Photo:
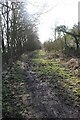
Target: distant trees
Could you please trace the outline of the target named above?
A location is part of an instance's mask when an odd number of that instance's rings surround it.
[[[50,40],[44,43],[44,48],[48,51],[54,50],[55,51],[60,51],[68,56],[75,56],[75,55],[79,57],[80,57],[80,34],[79,30],[78,25],[74,25],[72,29],[68,29],[65,25],[59,25],[61,26],[57,26],[55,29],[55,33],[56,31],[55,36],[56,34],[55,39],[56,38],[54,41],[50,41]]]
[[[41,46],[41,44],[38,37],[37,30],[34,23],[32,23],[31,19],[25,7],[25,4],[21,2],[14,2],[9,1],[5,2],[0,2],[1,18],[1,29],[2,45],[2,51],[3,63],[5,63],[9,65],[11,65],[15,60],[19,58],[22,53],[26,51],[31,51],[37,49],[39,49]]]
[[[60,25],[62,26],[58,26],[56,29],[57,31],[62,32],[65,34],[64,36],[65,38],[65,45],[66,43],[66,35],[70,35],[71,36],[74,38],[74,43],[75,41],[76,47],[77,55],[80,55],[80,51],[79,53],[80,47],[80,34],[78,32],[78,25],[74,25],[72,29],[70,30],[69,31],[65,25]]]
[[[27,36],[27,49],[26,47],[27,51],[32,51],[36,49],[40,49],[41,48],[41,44],[38,38],[38,35],[36,29],[34,28],[35,29],[30,29],[30,30]]]
[[[53,41],[51,40],[47,40],[49,41],[44,42],[43,47],[44,45],[45,51],[49,51],[53,50]]]

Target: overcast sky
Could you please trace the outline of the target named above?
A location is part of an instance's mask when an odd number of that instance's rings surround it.
[[[42,43],[52,37],[52,34],[54,34],[54,29],[52,32],[52,28],[56,28],[54,27],[58,25],[63,25],[63,24],[67,26],[71,27],[75,24],[77,24],[78,20],[78,3],[80,0],[20,0],[18,1],[23,1],[27,3],[28,4],[27,7],[29,13],[31,14],[35,14],[39,12],[40,11],[44,13],[45,14],[42,14],[39,18],[39,22],[40,24],[36,27],[38,27],[38,31],[40,40]],[[4,1],[6,0],[1,0]]]
[[[70,27],[71,27],[78,22],[78,1],[80,0],[58,0],[58,1],[56,0],[58,2],[55,6],[53,2],[52,5],[54,6],[53,10],[52,10],[46,14],[43,14],[41,18],[40,17],[40,22],[41,24],[39,26],[39,33],[40,39],[42,43],[50,38],[52,34],[52,29],[50,28],[53,28],[57,25],[64,24]],[[54,35],[54,31],[53,29],[53,33]],[[54,0],[52,0],[54,1],[56,1]]]
[[[42,17],[39,18],[40,22],[39,26],[38,24],[39,32],[39,36],[42,43],[47,40],[51,37],[52,37],[52,28],[53,28],[58,25],[62,24],[63,26],[63,24],[68,26],[71,27],[78,22],[78,1],[80,0],[32,0],[34,1],[30,0],[32,4],[33,5],[28,6],[28,11],[31,13],[38,11],[40,8],[39,6],[37,7],[38,4],[43,5],[44,5],[44,14],[40,16]],[[54,35],[54,31],[53,29],[53,33]]]

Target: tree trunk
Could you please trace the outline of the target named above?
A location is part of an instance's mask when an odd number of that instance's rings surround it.
[[[7,34],[6,32],[7,38],[7,45],[8,55],[10,51],[9,50],[9,13],[8,6],[8,2],[6,2],[7,8],[7,19],[6,24],[7,22]]]
[[[5,52],[5,48],[3,35],[3,29],[2,32],[2,50],[4,54]]]

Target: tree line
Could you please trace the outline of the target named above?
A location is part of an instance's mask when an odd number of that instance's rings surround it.
[[[36,26],[34,20],[32,20],[32,18],[27,11],[27,9],[24,3],[22,2],[15,2],[7,1],[5,2],[0,2],[0,6],[1,20],[1,30],[2,46],[2,57],[3,65],[7,64],[8,65],[12,65],[12,63],[20,57],[22,53],[35,50],[41,48],[41,44],[39,40]]]
[[[53,41],[52,39],[47,41],[48,42],[44,42],[44,46],[45,50],[50,51],[54,50],[55,51],[60,51],[62,53],[66,54],[66,56],[73,56],[80,57],[80,30],[79,23],[78,25],[74,25],[71,29],[67,27],[64,25],[57,26],[55,29],[55,40]]]

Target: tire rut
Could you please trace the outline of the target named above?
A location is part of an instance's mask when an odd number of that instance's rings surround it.
[[[49,82],[50,81],[45,79],[44,82],[41,81],[39,77],[38,73],[34,72],[33,69],[34,65],[31,60],[31,58],[30,58],[26,61],[27,63],[27,68],[25,65],[26,82],[25,80],[26,86],[25,84],[26,89],[30,95],[31,96],[30,101],[32,106],[32,110],[33,108],[31,115],[32,113],[31,117],[34,118],[80,118],[79,113],[80,112],[76,109],[72,108],[72,107],[61,102],[57,93],[55,89],[51,86],[50,86]]]

